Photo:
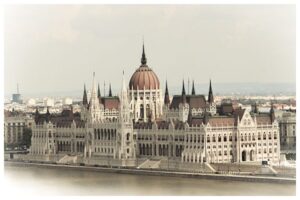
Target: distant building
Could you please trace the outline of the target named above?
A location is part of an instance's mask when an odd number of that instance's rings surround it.
[[[54,105],[54,100],[50,98],[45,98],[44,101],[44,106],[47,107],[53,107]]]
[[[289,154],[295,154],[296,152],[296,114],[294,113],[288,112],[284,112],[286,113],[282,113],[282,115],[278,120],[279,122],[280,138],[281,151],[284,153]]]
[[[64,98],[63,101],[63,105],[72,105],[73,102],[71,98]]]
[[[6,111],[4,117],[4,141],[5,145],[19,145],[21,141],[22,143],[23,138],[24,128],[31,128],[33,124],[34,120],[28,116],[27,116],[23,113],[19,113],[15,111],[11,112],[10,111]]]
[[[21,94],[19,92],[19,87],[17,84],[17,93],[13,94],[12,95],[12,102],[18,103],[21,104],[23,102],[21,98]]]

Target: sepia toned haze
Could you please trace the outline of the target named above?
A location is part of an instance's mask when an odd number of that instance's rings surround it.
[[[16,83],[20,84],[21,93],[59,92],[63,91],[82,90],[84,82],[90,87],[94,70],[97,80],[102,86],[104,81],[112,84],[112,88],[120,88],[122,73],[124,69],[127,82],[136,68],[139,67],[142,50],[143,36],[145,43],[145,48],[149,66],[154,70],[160,79],[162,88],[166,77],[170,86],[180,86],[183,78],[194,79],[196,83],[207,83],[210,77],[214,83],[242,83],[246,82],[263,83],[295,83],[296,77],[295,73],[296,11],[296,7],[292,5],[182,5],[151,6],[115,5],[11,5],[5,7],[5,45],[4,49],[5,67],[5,95],[10,94],[16,91]]]

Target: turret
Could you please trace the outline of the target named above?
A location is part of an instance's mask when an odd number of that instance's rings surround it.
[[[113,97],[112,96],[111,83],[109,86],[109,97]]]
[[[181,103],[186,104],[186,95],[184,81],[183,79],[182,93],[181,99]]]
[[[86,87],[84,83],[84,87],[83,98],[83,105],[87,107],[88,103],[87,96]]]
[[[208,103],[211,104],[214,102],[213,91],[212,90],[211,79],[210,82],[209,88],[208,99]]]
[[[100,105],[101,103],[101,98],[100,87],[98,83],[98,89],[97,96],[99,100]]]
[[[192,88],[192,95],[195,95],[195,89],[194,85],[194,81],[193,79]]]
[[[169,105],[170,103],[170,101],[168,89],[167,80],[166,82],[166,87],[165,92],[164,103],[165,105]]]
[[[274,106],[272,102],[271,106],[270,113],[271,122],[273,123],[275,120],[275,115]]]

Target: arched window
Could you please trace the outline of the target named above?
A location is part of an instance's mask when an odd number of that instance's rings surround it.
[[[251,140],[251,134],[249,132],[248,139],[250,142]]]
[[[215,135],[213,135],[212,140],[212,142],[216,142]]]
[[[210,137],[208,135],[207,137],[207,141],[209,144],[210,140]]]
[[[127,139],[128,142],[130,138],[130,133],[127,133],[126,137]]]
[[[229,141],[232,141],[232,135],[229,136]]]
[[[228,136],[224,135],[224,142],[227,142],[227,137]]]
[[[261,135],[259,131],[258,136],[258,140],[261,140]]]
[[[264,131],[263,135],[263,139],[266,140],[266,135]]]
[[[221,142],[221,136],[219,134],[218,138],[218,142]]]

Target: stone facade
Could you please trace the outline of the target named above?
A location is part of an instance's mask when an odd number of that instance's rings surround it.
[[[279,123],[281,147],[281,150],[286,153],[296,153],[296,115],[295,113],[287,112],[285,113],[283,113],[281,117],[278,119]]]
[[[51,116],[48,112],[43,116],[36,113],[36,119],[33,128],[32,146],[29,154],[34,157],[38,155],[57,157],[76,156],[83,160],[75,161],[96,164],[104,163],[105,158],[116,165],[131,166],[138,166],[141,160],[170,160],[177,160],[182,163],[233,163],[269,161],[274,164],[280,163],[280,147],[279,126],[275,118],[273,109],[267,114],[261,114],[238,108],[234,108],[230,105],[217,107],[214,101],[211,82],[207,101],[204,95],[196,95],[193,83],[193,90],[191,95],[186,95],[183,82],[182,95],[174,95],[171,102],[168,92],[167,84],[164,101],[162,97],[159,82],[146,63],[146,57],[143,49],[142,64],[138,73],[133,75],[127,88],[124,78],[121,92],[118,97],[112,97],[111,91],[109,97],[101,97],[99,89],[97,94],[95,81],[93,77],[92,93],[88,102],[85,89],[84,92],[81,113],[73,113],[72,110],[66,111],[59,116]],[[115,114],[105,118],[105,113],[109,113],[114,110]],[[145,86],[140,88],[141,84]]]
[[[31,117],[25,115],[17,114],[13,112],[6,112],[4,116],[4,143],[7,145],[18,145],[21,141],[22,143],[24,130],[26,128],[31,128],[32,125],[34,121]]]

